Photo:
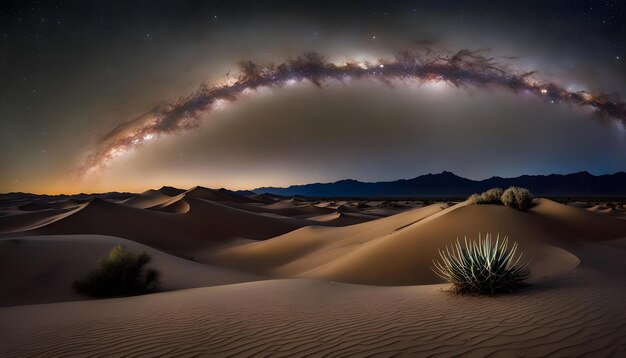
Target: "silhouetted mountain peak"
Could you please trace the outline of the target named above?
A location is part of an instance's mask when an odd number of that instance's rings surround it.
[[[521,186],[526,187],[538,195],[553,196],[626,196],[626,174],[622,172],[609,175],[595,176],[587,171],[579,172],[565,175],[560,174],[540,175],[525,175],[513,178],[505,178],[494,176],[488,179],[478,181],[461,177],[448,170],[440,173],[423,175],[407,180],[403,179],[385,182],[363,182],[352,179],[341,180],[334,183],[295,185],[284,188],[265,187],[252,190],[256,193],[267,193],[286,196],[300,195],[315,197],[437,197],[448,196],[461,197],[480,192],[495,187],[506,188],[512,186]]]

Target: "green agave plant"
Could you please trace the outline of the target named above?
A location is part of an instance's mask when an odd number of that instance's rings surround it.
[[[491,295],[501,292],[512,292],[521,287],[524,280],[528,278],[529,273],[527,269],[529,262],[520,263],[522,253],[516,259],[517,242],[508,250],[508,236],[501,239],[499,233],[494,243],[492,239],[491,234],[487,233],[484,239],[479,235],[478,241],[468,240],[465,236],[465,243],[463,247],[458,239],[450,248],[446,247],[445,250],[439,250],[441,262],[433,260],[433,271],[440,277],[446,281],[453,284],[456,293],[471,293]]]

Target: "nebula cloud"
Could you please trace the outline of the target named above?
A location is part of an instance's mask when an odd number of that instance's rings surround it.
[[[598,114],[599,118],[614,120],[622,124],[626,124],[626,103],[606,94],[593,94],[583,91],[571,91],[555,83],[536,79],[535,72],[523,72],[503,63],[497,58],[487,57],[485,51],[461,50],[455,53],[428,51],[419,53],[406,51],[396,54],[393,58],[380,60],[376,62],[353,61],[337,64],[330,62],[322,53],[308,52],[279,64],[261,64],[250,61],[239,62],[239,73],[235,76],[228,76],[228,80],[220,84],[205,83],[189,95],[159,106],[145,115],[117,126],[97,140],[93,149],[82,161],[76,171],[80,178],[97,171],[117,156],[157,139],[162,135],[198,128],[205,114],[226,102],[235,102],[245,94],[262,87],[279,87],[307,80],[321,88],[325,82],[333,80],[343,82],[350,79],[371,78],[393,85],[398,82],[411,83],[445,83],[458,88],[500,89],[520,93],[528,93],[553,103],[564,103],[579,108],[589,109]]]

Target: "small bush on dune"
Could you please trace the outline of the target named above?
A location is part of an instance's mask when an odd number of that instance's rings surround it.
[[[501,204],[501,197],[504,191],[500,188],[492,188],[480,194],[473,194],[467,199],[470,204]]]
[[[524,211],[528,209],[532,206],[532,202],[534,198],[533,194],[528,189],[519,187],[511,187],[504,191],[500,188],[492,188],[480,194],[472,194],[467,200],[469,204],[502,204],[520,210]]]
[[[529,262],[520,264],[521,254],[516,258],[517,242],[508,250],[508,240],[506,236],[501,241],[499,234],[494,243],[488,233],[483,240],[479,235],[478,241],[468,241],[467,236],[463,247],[458,239],[451,248],[446,247],[445,251],[439,250],[441,262],[433,260],[433,271],[440,277],[446,281],[453,284],[455,293],[468,293],[490,295],[502,292],[513,292],[522,286],[529,273],[526,268]]]
[[[117,245],[111,251],[107,257],[100,260],[98,269],[90,273],[84,281],[76,281],[73,285],[74,290],[82,294],[97,297],[109,297],[128,296],[144,294],[157,291],[159,283],[159,275],[158,271],[150,269],[144,272],[144,267],[151,261],[151,257],[145,252],[135,253],[128,250],[121,245]]]
[[[510,187],[503,193],[501,199],[504,205],[520,210],[524,211],[528,209],[532,206],[532,202],[534,198],[533,194],[529,190],[525,188],[517,187]]]
[[[475,193],[471,195],[470,195],[467,200],[469,203],[470,204],[481,204],[482,199],[481,198],[480,194]]]
[[[482,202],[488,204],[500,204],[501,202],[501,197],[503,193],[503,189],[499,188],[492,188],[482,193],[481,196]]]

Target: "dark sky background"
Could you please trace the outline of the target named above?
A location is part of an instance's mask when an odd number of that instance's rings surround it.
[[[116,190],[138,191],[163,185],[225,187],[237,189],[353,178],[368,181],[391,180],[446,170],[471,178],[589,171],[597,175],[626,170],[626,133],[623,122],[603,119],[579,108],[496,90],[459,89],[443,84],[389,86],[369,79],[346,84],[325,84],[321,89],[307,82],[278,89],[265,89],[208,114],[199,128],[163,136],[108,162],[105,168],[86,178],[76,179],[72,173],[101,136],[116,125],[146,113],[159,104],[191,93],[201,82],[222,80],[227,72],[236,73],[238,61],[278,62],[306,51],[319,51],[336,63],[352,59],[374,60],[391,57],[400,50],[430,48],[440,51],[486,49],[514,68],[537,71],[537,76],[572,90],[586,90],[593,93],[626,94],[626,5],[619,1],[284,1],[132,1],[2,2],[0,23],[0,192],[17,191],[64,193]]]

